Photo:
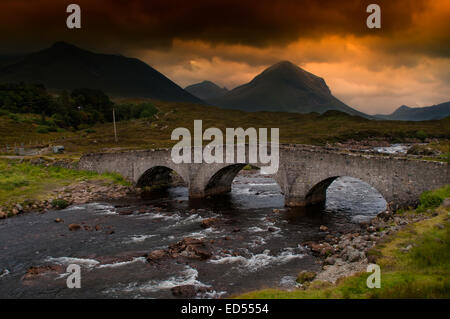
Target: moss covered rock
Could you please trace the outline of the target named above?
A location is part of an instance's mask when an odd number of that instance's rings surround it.
[[[303,284],[306,282],[312,281],[316,277],[316,273],[307,271],[301,271],[298,275],[296,281],[298,283]]]

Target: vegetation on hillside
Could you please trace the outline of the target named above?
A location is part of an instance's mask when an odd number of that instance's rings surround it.
[[[280,128],[280,142],[319,145],[352,140],[381,139],[394,143],[412,141],[422,141],[422,139],[440,139],[439,145],[447,144],[450,137],[450,119],[435,121],[414,122],[369,120],[339,112],[331,111],[323,114],[313,113],[308,114],[263,112],[254,113],[235,110],[226,110],[215,107],[195,104],[163,102],[143,99],[114,100],[117,109],[116,116],[121,121],[117,123],[118,142],[114,138],[113,123],[106,122],[93,125],[80,125],[78,130],[70,129],[51,131],[45,134],[38,133],[40,115],[13,114],[0,116],[0,151],[7,143],[9,146],[39,142],[59,144],[64,145],[67,152],[78,153],[119,148],[126,149],[168,147],[175,144],[171,139],[171,131],[178,127],[185,127],[193,131],[194,120],[203,119],[203,129],[216,126],[224,132],[227,127]]]
[[[115,105],[106,94],[99,90],[82,88],[73,90],[72,92],[62,91],[58,96],[53,96],[41,85],[36,85],[20,83],[18,84],[0,84],[0,115],[6,115],[14,120],[19,118],[18,114],[30,113],[40,115],[40,119],[32,123],[39,125],[37,129],[39,133],[55,132],[62,128],[68,128],[77,129],[98,123],[112,122],[113,118],[112,113],[113,108],[116,108],[116,120],[125,120],[141,118],[149,118],[156,114],[157,110],[152,104],[147,102],[138,104],[130,103]]]
[[[441,199],[450,197],[450,185],[432,192],[428,192],[421,197],[420,209],[404,212],[397,212],[404,214],[417,214],[422,210],[428,211],[429,218],[416,223],[412,223],[379,243],[372,249],[371,254],[377,257],[376,262],[381,268],[381,288],[369,289],[366,284],[367,279],[370,273],[363,273],[343,279],[335,285],[318,281],[312,283],[308,289],[290,291],[274,289],[268,289],[246,293],[238,297],[251,299],[266,298],[385,298],[450,298],[450,223],[449,219],[450,207],[439,206],[442,201]],[[405,251],[405,247],[412,245],[410,249]]]

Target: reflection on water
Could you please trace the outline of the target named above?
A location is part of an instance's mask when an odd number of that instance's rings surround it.
[[[318,206],[285,210],[283,197],[278,186],[272,178],[251,171],[236,176],[231,193],[203,200],[189,201],[187,188],[177,187],[161,192],[156,196],[137,201],[124,202],[95,203],[70,207],[62,211],[54,211],[43,214],[32,213],[0,222],[0,297],[28,297],[173,298],[170,288],[181,285],[193,285],[203,288],[196,297],[203,298],[213,298],[264,287],[295,287],[295,276],[301,269],[318,270],[319,266],[314,258],[301,245],[303,241],[320,239],[326,234],[319,232],[319,225],[326,225],[333,233],[359,228],[358,222],[372,217],[384,209],[386,203],[379,194],[365,184],[351,178],[339,178],[332,183],[327,192],[327,201],[325,207]],[[201,238],[212,243],[213,257],[207,261],[192,260],[187,263],[173,258],[158,264],[148,264],[143,256],[153,250],[163,249],[185,237]],[[21,281],[26,269],[34,265],[58,264],[64,266],[72,263],[80,264],[82,268],[82,289],[65,289],[66,274],[58,274],[39,280]],[[219,218],[222,222],[215,228],[201,228],[200,221],[211,217]],[[66,226],[71,223],[78,223],[92,230],[69,231]],[[54,223],[56,217],[62,218],[64,223]],[[273,212],[274,208],[281,209],[279,213]],[[92,231],[97,224],[100,230]]]

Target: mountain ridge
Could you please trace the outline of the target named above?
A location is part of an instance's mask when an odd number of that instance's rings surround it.
[[[114,96],[152,98],[160,100],[179,102],[205,103],[184,90],[164,75],[139,59],[117,55],[92,52],[62,41],[57,41],[52,46],[42,50],[24,55],[10,63],[0,65],[0,82],[15,82],[40,83],[51,89],[66,89],[85,88],[98,89]]]
[[[450,101],[430,106],[413,108],[403,105],[396,109],[393,113],[389,114],[378,114],[374,116],[376,118],[386,120],[414,121],[437,120],[450,116]]]
[[[204,81],[187,86],[184,89],[188,92],[197,97],[203,100],[209,100],[207,99],[217,98],[222,96],[229,92],[229,90],[224,87],[223,88],[219,86],[213,82],[212,81],[204,80]]]

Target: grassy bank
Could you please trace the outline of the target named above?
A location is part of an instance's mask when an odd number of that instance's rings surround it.
[[[318,281],[314,282],[305,290],[299,290],[289,291],[273,289],[268,289],[246,293],[237,297],[250,299],[265,298],[351,298],[450,298],[450,232],[449,217],[450,209],[441,205],[444,199],[450,197],[450,186],[431,192],[426,192],[421,197],[421,204],[417,210],[398,212],[402,214],[418,214],[422,212],[428,214],[430,218],[409,225],[396,233],[385,238],[370,251],[371,256],[376,256],[376,262],[381,268],[381,288],[367,289],[366,280],[370,273],[364,273],[343,279],[335,285]]]
[[[0,207],[7,208],[14,204],[47,199],[50,194],[59,188],[72,183],[84,180],[103,180],[110,183],[126,184],[125,180],[117,174],[99,174],[92,172],[74,170],[51,166],[38,166],[11,160],[0,160]]]

